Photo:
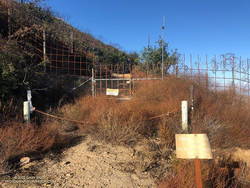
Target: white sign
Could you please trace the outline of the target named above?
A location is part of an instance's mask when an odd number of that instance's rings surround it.
[[[188,159],[213,159],[210,145],[208,138],[206,134],[177,134],[175,135],[176,143],[176,152],[177,158]]]
[[[107,88],[106,91],[106,95],[117,96],[119,95],[119,89],[111,89]]]

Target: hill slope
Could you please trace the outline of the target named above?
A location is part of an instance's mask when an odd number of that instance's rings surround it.
[[[133,63],[133,58],[128,54],[112,46],[103,43],[87,33],[82,32],[68,24],[60,18],[56,17],[54,13],[48,8],[40,7],[36,1],[31,1],[28,3],[21,3],[11,0],[0,0],[0,88],[0,96],[1,100],[0,107],[0,120],[15,117],[15,114],[22,114],[18,109],[21,109],[22,101],[26,99],[26,90],[30,89],[32,90],[35,102],[39,102],[43,101],[43,105],[51,104],[43,108],[48,108],[58,104],[58,101],[62,98],[64,94],[69,92],[77,78],[59,75],[72,75],[83,76],[87,79],[91,74],[91,68],[96,64],[129,64]],[[73,93],[67,94],[72,97]]]

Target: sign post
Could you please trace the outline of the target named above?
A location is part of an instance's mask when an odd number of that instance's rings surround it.
[[[176,143],[176,152],[177,158],[186,159],[194,159],[195,171],[195,180],[197,187],[198,188],[202,188],[201,166],[201,160],[199,159],[212,159],[212,153],[210,145],[208,138],[206,134],[177,134],[175,135]]]
[[[197,188],[202,188],[203,187],[202,184],[201,169],[201,160],[199,159],[194,159],[195,167],[195,177]]]

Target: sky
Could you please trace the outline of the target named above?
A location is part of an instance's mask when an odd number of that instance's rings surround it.
[[[126,52],[131,52],[135,51],[140,53],[144,47],[148,45],[149,37],[151,45],[155,45],[161,33],[161,27],[164,16],[166,21],[166,27],[164,31],[164,38],[169,44],[169,49],[173,50],[177,49],[179,53],[185,54],[204,55],[218,55],[230,52],[243,57],[249,57],[250,31],[250,0],[45,0],[44,5],[51,7],[58,15],[62,17],[68,22],[82,31],[90,33],[95,37],[106,43],[116,45]]]

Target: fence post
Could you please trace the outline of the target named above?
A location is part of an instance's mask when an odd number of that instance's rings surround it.
[[[181,102],[182,119],[182,130],[186,132],[188,131],[188,101],[184,100]]]
[[[71,32],[70,37],[70,43],[71,41],[70,48],[70,52],[73,53],[74,53],[74,34],[75,33]]]
[[[235,58],[236,57],[232,56],[232,85],[234,94],[236,93],[236,89],[235,91],[236,88],[235,87]]]
[[[7,4],[8,8],[7,10],[8,20],[8,39],[10,39],[11,33],[11,26],[10,23],[11,25],[11,20],[10,15],[11,17],[11,12],[10,5],[11,7],[10,3]]]
[[[131,97],[132,95],[132,83],[133,79],[132,74],[133,76],[132,71],[132,65],[130,65],[129,68],[130,69],[129,72],[131,74],[130,78],[129,89],[129,93]]]
[[[24,120],[28,123],[30,123],[30,110],[31,112],[30,106],[30,102],[29,101],[25,101],[23,104],[23,114]]]
[[[44,72],[46,72],[46,32],[44,27],[43,32],[43,54],[44,68]]]
[[[95,81],[94,74],[94,70],[92,67],[92,80],[91,78],[92,83],[91,81],[92,86],[91,90],[92,92],[92,97],[96,96],[95,95]]]

